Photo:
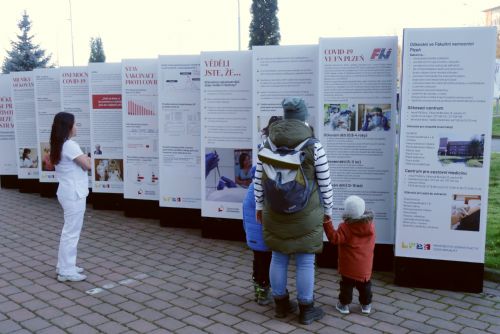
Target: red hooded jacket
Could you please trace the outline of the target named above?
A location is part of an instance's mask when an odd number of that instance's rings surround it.
[[[338,245],[338,271],[341,275],[358,281],[365,282],[371,279],[372,272],[375,241],[375,227],[373,221],[373,214],[368,212],[358,219],[346,219],[344,216],[344,220],[339,226],[336,231],[331,221],[324,223],[324,229],[328,239],[332,244]]]

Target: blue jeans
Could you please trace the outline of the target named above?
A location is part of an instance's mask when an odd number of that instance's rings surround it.
[[[314,268],[315,254],[295,253],[296,269],[296,278],[297,298],[300,303],[306,304],[313,301],[314,279]],[[270,269],[270,279],[273,297],[279,297],[287,294],[287,274],[290,255],[285,254],[273,251]]]

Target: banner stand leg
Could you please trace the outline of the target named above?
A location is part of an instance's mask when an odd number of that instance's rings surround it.
[[[246,241],[245,233],[243,227],[243,221],[236,219],[227,219],[207,217],[201,217],[201,229],[203,238],[216,239],[236,241]]]
[[[40,183],[38,179],[19,179],[18,183],[19,185],[19,192],[24,193],[39,193],[40,189]]]
[[[484,263],[461,262],[415,258],[401,257],[395,257],[395,284],[406,287],[424,288],[476,293],[481,293],[483,289]]]
[[[98,210],[123,210],[123,194],[109,193],[100,193],[92,192],[92,201],[93,209]]]
[[[51,198],[56,197],[57,187],[58,189],[58,183],[46,183],[40,182],[40,196],[42,197]]]
[[[376,244],[374,252],[373,271],[382,271],[389,272],[393,271],[394,267],[394,245],[390,244]],[[337,246],[327,242],[324,242],[323,247],[323,252],[316,255],[316,262],[319,267],[330,268],[337,268],[337,264],[338,254]]]
[[[165,207],[160,207],[160,226],[165,227],[191,228],[201,228],[200,220],[201,214],[201,209],[176,208]]]
[[[6,189],[15,189],[19,188],[18,180],[17,175],[1,175],[0,178],[0,187]]]
[[[123,199],[123,203],[124,213],[126,217],[136,218],[140,218],[159,219],[160,217],[160,209],[158,201],[150,200]]]

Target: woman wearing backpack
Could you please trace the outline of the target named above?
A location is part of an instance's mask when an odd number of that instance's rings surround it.
[[[281,200],[268,195],[263,186],[267,180],[267,175],[263,171],[263,165],[261,161],[257,162],[254,184],[255,185],[256,219],[262,223],[265,243],[272,251],[272,257],[270,271],[270,278],[273,297],[276,305],[275,316],[281,318],[297,310],[297,304],[290,300],[287,288],[287,272],[290,255],[295,255],[296,269],[297,296],[300,312],[299,321],[303,324],[309,324],[322,318],[324,313],[320,307],[314,307],[314,270],[315,254],[322,252],[323,242],[323,222],[331,219],[333,199],[333,194],[330,178],[328,163],[323,147],[319,141],[314,140],[313,144],[304,146],[301,150],[304,154],[304,160],[301,165],[306,178],[313,187],[306,205],[302,210],[291,213],[282,213],[272,209],[273,204]],[[307,117],[307,108],[302,98],[294,97],[284,99],[282,103],[284,114],[284,119],[271,125],[269,131],[269,138],[276,147],[286,147],[292,149],[309,138],[313,138],[313,130],[305,121]],[[266,142],[263,147],[270,148],[270,143]]]

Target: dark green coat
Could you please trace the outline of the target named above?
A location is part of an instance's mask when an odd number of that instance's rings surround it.
[[[315,185],[306,208],[298,212],[290,214],[277,213],[271,210],[269,206],[268,199],[264,197],[263,222],[263,233],[265,242],[271,250],[287,254],[300,253],[320,253],[322,249],[323,228],[322,223],[324,211],[319,199],[319,195],[314,166],[314,145],[311,145],[304,149],[305,153],[305,159],[302,165],[305,174],[309,182],[313,182]],[[284,146],[291,148],[295,147],[309,137],[313,137],[313,130],[302,121],[291,119],[285,119],[271,124],[269,138],[277,147]]]

